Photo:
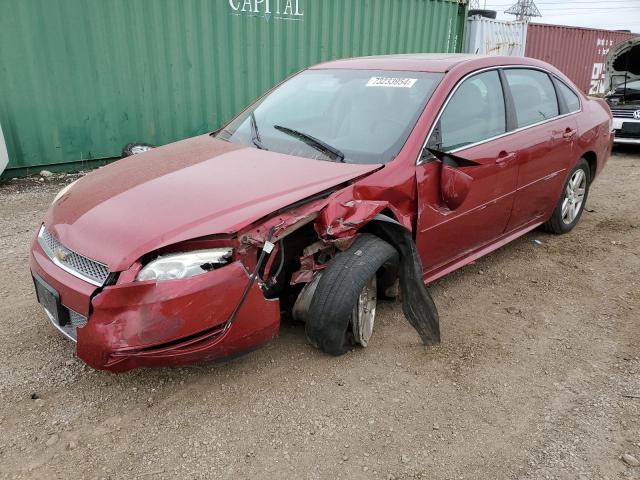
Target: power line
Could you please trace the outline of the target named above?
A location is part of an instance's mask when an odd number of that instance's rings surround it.
[[[602,1],[595,2],[585,1],[584,4],[571,4],[556,2],[537,2],[536,5],[544,5],[545,8],[556,7],[567,9],[599,8],[613,10],[608,6],[602,6]],[[507,7],[508,3],[501,4],[491,3],[486,3],[484,8],[489,8],[498,10]],[[613,4],[622,4],[629,5],[629,2],[625,0],[608,0],[606,5]],[[640,3],[625,7],[625,9],[630,8],[636,8],[640,7]],[[470,5],[470,9],[472,4],[480,4],[479,0],[471,0]],[[621,8],[620,5],[615,5],[613,8]],[[596,7],[597,5],[601,7]]]
[[[568,5],[583,4],[593,4],[602,5],[602,1],[581,0],[581,1],[570,2],[566,3],[558,2],[538,2],[537,5],[565,5],[570,6]],[[627,0],[609,0],[605,3],[609,4],[612,3],[623,3],[627,4],[630,2]],[[637,4],[640,5],[640,0]]]
[[[537,5],[542,5],[569,6],[578,4],[597,5],[603,5],[603,2],[599,0],[581,0],[573,2],[536,2]],[[509,5],[509,2],[500,3],[492,2],[488,2],[487,6],[503,7]],[[606,5],[613,3],[619,3],[630,4],[629,0],[610,0],[606,1]],[[640,0],[634,2],[636,5],[640,5]]]
[[[564,6],[556,3],[553,7],[549,6],[544,6],[543,9],[548,11],[559,10],[605,10],[610,11],[613,13],[620,14],[620,11],[615,11],[610,7],[583,6]],[[506,5],[487,5],[487,8],[497,9],[504,8]],[[636,6],[618,7],[615,8],[623,8],[625,11],[631,9],[636,9],[640,8],[640,4]]]
[[[578,13],[577,12],[565,11],[561,11],[557,10],[553,11],[549,11],[543,10],[544,15],[548,17],[550,16],[567,15],[577,15]],[[581,15],[596,15],[603,16],[607,14],[607,12],[601,11],[590,11],[586,12],[580,12]]]
[[[612,11],[610,7],[562,7],[556,8],[544,7],[542,8],[546,11],[571,10],[572,11],[579,10],[583,11],[584,10],[590,11],[594,10],[598,10],[611,11],[611,13],[615,13],[619,15],[621,13],[616,11],[616,12]],[[639,6],[625,7],[624,8],[625,11],[631,9],[636,9],[640,8],[640,4]]]

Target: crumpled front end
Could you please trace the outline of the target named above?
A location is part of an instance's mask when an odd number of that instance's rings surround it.
[[[157,282],[153,281],[132,281],[140,265],[136,264],[129,271],[121,273],[118,283],[102,287],[94,285],[57,265],[35,237],[32,246],[30,264],[36,285],[49,290],[53,299],[47,304],[44,298],[39,298],[54,326],[67,337],[77,343],[77,356],[93,368],[121,372],[140,367],[175,366],[222,359],[253,350],[270,341],[278,334],[280,321],[279,300],[267,300],[256,282],[249,289],[249,275],[241,262],[237,261],[207,273],[190,278]],[[75,316],[84,320],[74,324]]]
[[[86,326],[78,331],[77,355],[92,367],[120,372],[138,367],[175,366],[217,360],[235,356],[254,349],[272,340],[278,334],[280,321],[279,300],[266,300],[258,285],[254,283],[243,300],[243,293],[249,282],[249,277],[241,262],[236,262],[212,272],[188,279],[157,282],[139,282],[107,287],[92,299],[92,312]],[[231,317],[242,299],[243,301],[231,322]]]

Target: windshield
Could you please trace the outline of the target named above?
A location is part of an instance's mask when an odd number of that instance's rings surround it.
[[[308,70],[294,77],[253,105],[217,134],[219,139],[292,155],[321,160],[363,164],[387,163],[399,153],[442,75],[437,73],[335,69],[337,70]]]

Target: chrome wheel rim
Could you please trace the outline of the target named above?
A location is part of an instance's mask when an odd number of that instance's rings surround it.
[[[353,311],[351,320],[353,333],[356,343],[363,347],[367,346],[373,332],[377,301],[377,286],[376,275],[373,275],[367,284],[363,289],[359,296]]]
[[[578,169],[572,175],[565,189],[565,195],[562,204],[561,216],[564,223],[568,225],[574,222],[578,216],[583,206],[586,189],[587,178],[584,170]]]

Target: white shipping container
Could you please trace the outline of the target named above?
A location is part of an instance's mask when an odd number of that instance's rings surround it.
[[[524,56],[527,34],[527,22],[521,21],[501,21],[487,18],[475,15],[469,18],[467,31],[466,48],[466,53],[502,56]]]

